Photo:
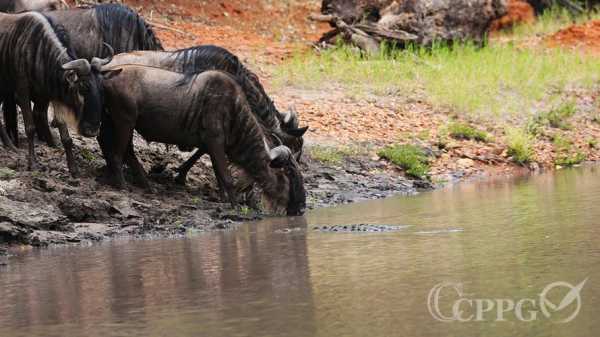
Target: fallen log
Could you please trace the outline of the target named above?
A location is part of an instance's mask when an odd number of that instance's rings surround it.
[[[506,0],[323,0],[320,14],[311,14],[308,19],[321,22],[328,22],[334,29],[323,35],[319,42],[331,44],[340,38],[344,41],[353,44],[369,53],[378,51],[382,41],[401,47],[405,46],[409,43],[430,46],[436,42],[445,42],[468,41],[480,44],[484,42],[492,21],[506,14]]]

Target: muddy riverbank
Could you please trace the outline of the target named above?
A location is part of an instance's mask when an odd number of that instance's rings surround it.
[[[175,184],[176,168],[190,155],[158,144],[148,144],[141,139],[136,140],[136,149],[151,179],[155,193],[147,193],[130,182],[128,190],[118,191],[107,185],[98,178],[102,173],[105,164],[95,140],[75,136],[77,161],[80,165],[80,177],[76,179],[69,176],[62,148],[50,148],[41,143],[36,148],[42,167],[41,171],[26,171],[26,152],[22,149],[17,153],[0,150],[0,241],[4,244],[22,244],[40,246],[102,240],[117,236],[171,236],[184,235],[191,231],[229,230],[241,222],[254,220],[267,216],[260,209],[260,195],[256,193],[251,197],[243,197],[246,205],[236,210],[219,200],[210,161],[205,157],[191,170],[186,187]],[[324,207],[403,194],[413,194],[419,189],[433,188],[431,184],[406,178],[383,161],[364,155],[348,157],[336,164],[325,164],[306,155],[302,164],[308,196],[308,208]]]

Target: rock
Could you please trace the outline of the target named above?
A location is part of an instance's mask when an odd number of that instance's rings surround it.
[[[45,179],[39,178],[35,178],[33,181],[34,188],[35,188],[40,191],[45,192],[52,192],[56,191],[56,185],[52,183]]]
[[[461,160],[460,158],[457,162],[458,167],[462,169],[467,169],[472,167],[476,164],[475,163],[472,159],[466,158],[462,158]]]
[[[6,181],[0,180],[0,196],[4,196],[9,195],[9,193],[13,190],[18,188],[21,187],[21,183],[16,179],[12,179],[14,180],[10,180]]]
[[[9,243],[18,242],[22,243],[26,242],[28,237],[32,230],[5,222],[0,222],[0,242],[4,242]]]
[[[59,203],[59,207],[63,214],[68,217],[71,221],[78,222],[83,222],[91,220],[105,220],[111,217],[109,211],[111,209],[111,205],[107,202],[103,200],[91,199],[85,199],[73,197],[69,197]]]
[[[52,206],[50,205],[33,204],[25,202],[20,202],[11,200],[5,197],[0,197],[0,222],[6,222],[24,228],[47,230],[65,230],[69,229],[68,224],[68,219]]]

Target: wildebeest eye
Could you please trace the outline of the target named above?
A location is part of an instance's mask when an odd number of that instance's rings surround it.
[[[85,81],[79,83],[78,88],[81,94],[86,94],[90,92],[90,86],[89,82]]]

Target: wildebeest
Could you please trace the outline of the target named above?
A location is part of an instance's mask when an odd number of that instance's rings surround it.
[[[78,59],[69,47],[68,35],[63,29],[38,12],[28,12],[21,14],[0,14],[0,86],[5,97],[14,98],[22,110],[28,142],[28,166],[31,170],[38,165],[34,149],[34,139],[35,129],[30,102],[51,101],[55,106],[58,119],[62,121],[66,117],[74,117],[79,131],[83,136],[92,137],[98,133],[103,109],[102,86],[99,70],[101,65],[109,61],[94,58],[91,63],[85,59]],[[72,158],[67,157],[70,169],[74,164]]]
[[[209,71],[190,76],[153,67],[136,65],[125,65],[117,67],[104,66],[103,70],[106,105],[112,124],[108,129],[104,123],[98,140],[109,137],[111,146],[105,152],[116,187],[123,187],[125,183],[122,170],[124,158],[145,186],[149,186],[142,167],[135,156],[132,140],[134,129],[148,141],[177,145],[184,148],[196,148],[210,155],[216,177],[226,192],[232,205],[236,204],[232,178],[228,170],[227,159],[241,168],[259,184],[276,209],[285,208],[288,215],[300,215],[305,207],[306,194],[301,173],[290,149],[283,145],[270,149],[270,141],[252,112],[241,87],[229,74],[217,71]]]
[[[58,9],[62,7],[66,7],[66,2],[59,0],[0,0],[0,12],[11,13],[19,13],[27,11],[43,11],[54,10]]]
[[[266,93],[257,76],[248,69],[234,54],[223,48],[212,45],[205,45],[174,51],[155,51],[133,52],[115,56],[109,66],[112,67],[125,64],[138,64],[158,67],[163,69],[186,74],[191,77],[199,73],[210,70],[217,70],[226,72],[232,76],[240,85],[252,110],[259,122],[263,125],[268,136],[279,140],[296,154],[299,160],[303,145],[303,136],[309,127],[299,128],[297,115],[294,110],[284,113],[280,113],[273,102]],[[202,155],[202,151],[197,151],[190,159],[179,168],[179,175],[175,180],[184,185],[189,170]]]
[[[105,58],[111,56],[113,52],[120,53],[137,50],[163,50],[162,44],[152,29],[139,15],[127,6],[115,4],[105,4],[92,7],[76,8],[63,11],[44,12],[46,16],[64,28],[70,36],[71,47],[77,56],[90,60],[96,56]],[[47,141],[51,145],[55,145],[49,128],[47,114],[48,102],[40,99],[35,105],[34,115],[37,132],[40,139]],[[18,145],[18,133],[16,115],[16,109],[9,96],[5,98],[4,109],[4,114],[9,136]],[[62,140],[63,134],[67,139],[65,149],[67,156],[72,156],[72,147],[69,140],[68,130],[65,124],[57,121],[56,125],[59,129]],[[76,176],[76,170],[72,170],[71,174]],[[105,44],[113,48],[106,48]]]

